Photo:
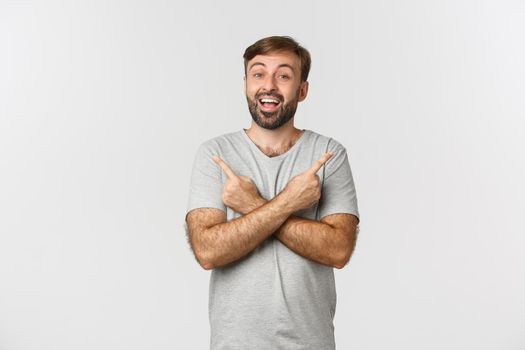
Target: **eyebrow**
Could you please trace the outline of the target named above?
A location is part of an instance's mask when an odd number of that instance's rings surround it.
[[[285,63],[278,65],[278,68],[284,67],[288,67],[289,68],[294,72],[295,72],[294,68],[289,64]],[[251,70],[254,66],[259,65],[266,67],[266,65],[264,63],[260,62],[254,62],[249,68],[248,70]]]

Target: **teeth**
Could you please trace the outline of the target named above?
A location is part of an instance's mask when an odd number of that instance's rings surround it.
[[[279,101],[271,99],[261,99],[261,102],[266,103],[266,102],[277,103],[275,104],[279,103]]]

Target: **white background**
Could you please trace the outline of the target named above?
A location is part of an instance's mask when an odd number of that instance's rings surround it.
[[[191,167],[198,144],[210,138],[251,125],[242,86],[242,52],[251,43],[266,35],[291,35],[310,50],[313,58],[309,96],[299,107],[294,124],[335,138],[347,148],[357,190],[362,222],[357,247],[349,265],[336,272],[338,299],[335,321],[337,349],[381,350],[385,349],[442,350],[525,350],[525,229],[524,218],[525,14],[524,1],[348,1],[182,2],[159,1],[0,1],[0,350],[208,349],[209,338],[207,306],[209,271],[202,270],[193,258],[183,228]]]

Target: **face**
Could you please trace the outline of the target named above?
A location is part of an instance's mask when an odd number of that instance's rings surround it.
[[[293,53],[284,52],[267,55],[258,55],[248,62],[245,80],[245,91],[249,109],[252,119],[261,127],[267,129],[275,129],[280,127],[294,117],[298,102],[303,101],[306,97],[308,89],[308,82],[301,82],[300,59]]]

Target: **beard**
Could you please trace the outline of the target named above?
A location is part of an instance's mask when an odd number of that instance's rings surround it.
[[[294,117],[298,103],[299,89],[298,89],[294,98],[286,104],[282,103],[284,99],[282,95],[275,93],[261,93],[256,95],[254,101],[247,96],[246,95],[249,110],[253,120],[256,124],[263,128],[272,130],[280,127],[286,123],[292,118]],[[281,106],[275,112],[261,111],[258,100],[264,97],[272,97],[281,101]]]

